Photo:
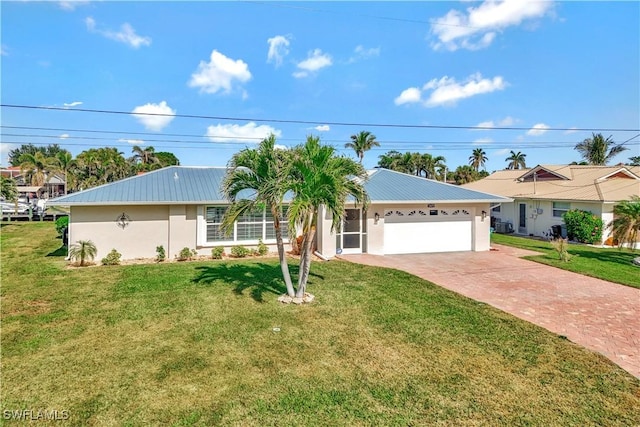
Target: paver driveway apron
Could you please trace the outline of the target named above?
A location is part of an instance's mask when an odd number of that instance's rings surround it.
[[[537,253],[493,244],[496,250],[488,252],[469,252],[378,256],[369,254],[343,255],[342,259],[363,264],[387,267],[403,270],[458,293],[488,304],[568,338],[575,343],[602,354],[636,377],[640,378],[640,290],[544,265],[519,258],[524,255]]]

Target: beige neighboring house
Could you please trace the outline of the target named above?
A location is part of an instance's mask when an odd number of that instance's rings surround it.
[[[630,199],[632,195],[640,196],[640,167],[632,166],[539,165],[530,169],[496,171],[484,179],[464,185],[466,188],[512,198],[514,202],[504,203],[490,211],[496,231],[503,232],[509,231],[510,225],[516,234],[548,237],[552,230],[552,226],[563,225],[562,214],[571,209],[577,209],[589,211],[598,216],[607,224],[613,220],[613,207],[621,201]],[[610,236],[610,230],[604,229],[603,242]]]
[[[112,249],[119,251],[125,259],[156,257],[156,247],[162,245],[171,259],[185,247],[197,250],[199,254],[210,255],[212,247],[224,246],[227,252],[234,246],[255,247],[260,239],[275,252],[275,237],[271,213],[263,209],[238,219],[230,236],[226,236],[220,231],[221,220],[229,204],[221,192],[221,185],[227,170],[223,167],[194,167],[172,166],[51,200],[49,205],[70,206],[69,243],[91,239],[99,249],[96,259],[101,259]],[[343,253],[389,254],[489,250],[490,241],[489,212],[492,207],[512,199],[383,169],[369,171],[369,178],[364,184],[371,201],[367,211],[348,203],[342,228],[339,232],[331,232],[331,221],[323,210],[317,224],[316,247],[323,256],[330,257]],[[247,192],[239,197],[251,198],[251,192]]]

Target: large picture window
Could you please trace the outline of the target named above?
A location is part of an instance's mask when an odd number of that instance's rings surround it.
[[[206,243],[221,242],[256,242],[260,239],[266,242],[275,240],[274,219],[270,212],[265,209],[257,210],[246,213],[239,218],[234,225],[233,232],[226,236],[222,231],[221,227],[222,223],[222,218],[228,208],[227,206],[207,206],[205,209],[206,233]],[[286,218],[287,209],[283,206],[283,215],[280,221],[283,239],[286,239],[288,235],[287,230],[288,225]]]
[[[563,214],[569,210],[571,205],[567,202],[553,202],[553,217],[557,217],[561,218]]]

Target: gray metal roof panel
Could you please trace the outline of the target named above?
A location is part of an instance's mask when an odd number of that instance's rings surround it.
[[[364,185],[371,202],[380,202],[391,201],[395,202],[424,201],[431,201],[436,200],[440,202],[453,201],[457,202],[462,201],[475,202],[479,201],[500,202],[510,201],[509,198],[467,189],[459,186],[440,182],[385,169],[377,169],[369,175],[369,179]]]

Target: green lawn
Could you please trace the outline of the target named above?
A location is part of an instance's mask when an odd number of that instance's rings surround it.
[[[335,261],[313,264],[309,288],[317,300],[306,306],[282,305],[274,301],[284,290],[278,265],[272,259],[229,262],[202,262],[66,269],[52,223],[14,223],[2,225],[1,352],[1,410],[31,409],[68,410],[70,418],[65,425],[239,425],[246,426],[425,425],[628,426],[640,424],[640,381],[607,360],[551,333],[487,306],[457,295],[405,273]]]
[[[586,275],[633,287],[640,288],[640,268],[632,264],[633,258],[640,256],[640,251],[635,250],[612,248],[600,248],[579,244],[570,244],[568,252],[573,256],[569,262],[562,262],[558,259],[558,255],[549,242],[541,240],[523,237],[493,233],[491,237],[492,243],[501,244],[541,252],[540,256],[528,256],[523,258]]]

